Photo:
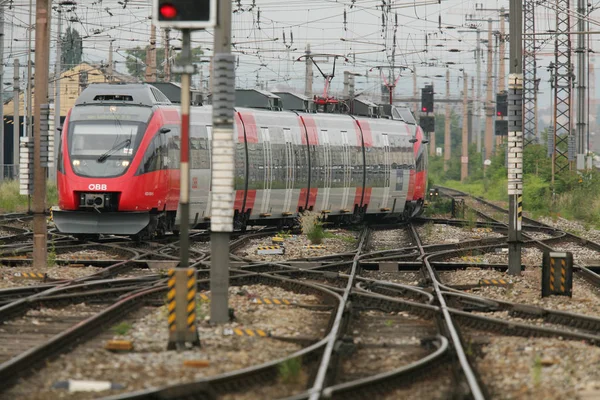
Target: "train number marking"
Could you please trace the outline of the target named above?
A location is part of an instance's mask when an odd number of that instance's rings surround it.
[[[107,185],[105,184],[90,184],[88,187],[89,190],[96,190],[100,191],[100,190],[104,191],[107,190]]]

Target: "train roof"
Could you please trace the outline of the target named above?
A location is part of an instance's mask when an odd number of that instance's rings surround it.
[[[158,89],[151,85],[143,83],[128,84],[116,83],[98,83],[91,84],[80,94],[75,103],[75,106],[115,104],[122,105],[131,105],[151,107],[158,105],[169,105],[173,103]]]

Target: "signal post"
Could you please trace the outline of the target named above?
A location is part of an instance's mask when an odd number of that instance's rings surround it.
[[[214,26],[216,17],[216,0],[201,2],[194,0],[154,0],[153,7],[153,12],[155,24],[162,28],[174,28],[182,31],[182,59],[181,64],[174,66],[172,71],[182,75],[181,104],[181,110],[182,118],[181,122],[180,189],[180,263],[177,269],[170,275],[168,296],[169,304],[169,348],[179,348],[187,342],[193,345],[200,345],[197,332],[195,308],[196,284],[196,271],[189,268],[189,210],[190,188],[189,142],[190,112],[191,98],[190,94],[191,86],[191,74],[196,73],[191,54],[191,31],[195,29],[203,29]]]

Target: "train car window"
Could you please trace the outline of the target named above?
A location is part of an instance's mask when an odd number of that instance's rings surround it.
[[[246,170],[246,148],[244,143],[237,143],[236,147],[235,164],[235,177],[234,188],[237,190],[245,190]]]
[[[168,153],[168,149],[163,134],[156,134],[146,150],[141,164],[138,170],[138,175],[141,174],[157,171],[166,168],[164,161]]]
[[[210,169],[210,143],[208,129],[209,127],[202,125],[192,125],[190,128],[190,161],[192,169]]]
[[[321,170],[322,166],[320,153],[321,146],[311,145],[310,148],[311,170],[311,187],[316,188],[323,187],[323,180],[321,174]]]
[[[61,136],[58,142],[59,144],[57,156],[57,171],[63,173],[64,175],[65,171],[64,162],[62,148],[62,136]]]
[[[167,169],[180,169],[180,127],[172,125],[166,127],[171,130],[166,135],[167,158],[168,160]]]

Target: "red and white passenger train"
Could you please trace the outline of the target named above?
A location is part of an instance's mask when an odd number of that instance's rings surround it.
[[[402,118],[399,112],[389,119],[337,114],[242,108],[235,108],[236,163],[235,168],[235,224],[239,229],[248,224],[279,224],[295,218],[305,209],[324,214],[331,218],[359,221],[365,218],[409,218],[421,213],[426,190],[427,170],[427,151],[422,131],[412,118]],[[147,84],[94,84],[84,90],[67,116],[63,127],[58,163],[59,206],[53,212],[54,223],[60,232],[76,235],[117,234],[145,236],[178,230],[180,135],[180,109],[155,87]],[[190,144],[191,189],[190,200],[191,226],[209,224],[211,212],[210,198],[212,111],[210,106],[194,106],[191,111]]]

